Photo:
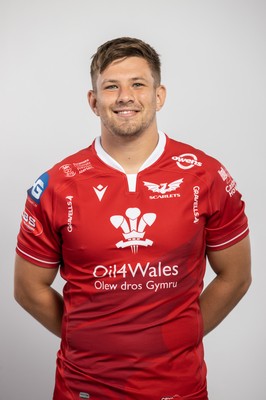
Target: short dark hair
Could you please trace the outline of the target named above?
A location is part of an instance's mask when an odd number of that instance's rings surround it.
[[[97,48],[97,52],[92,56],[92,60],[90,70],[92,83],[95,88],[95,83],[98,74],[103,72],[113,61],[127,57],[140,57],[145,59],[148,63],[151,69],[154,80],[156,86],[160,85],[161,79],[161,66],[160,57],[158,54],[150,45],[139,39],[128,37],[121,37],[106,42]]]

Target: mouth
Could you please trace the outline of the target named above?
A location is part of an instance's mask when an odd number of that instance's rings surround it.
[[[131,117],[136,115],[139,111],[140,110],[128,109],[122,109],[120,110],[114,110],[114,113],[118,115],[118,116],[125,117]]]

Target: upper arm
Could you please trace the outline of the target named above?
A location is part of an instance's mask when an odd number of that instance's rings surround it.
[[[18,255],[17,254],[15,260],[14,283],[14,292],[16,300],[20,301],[21,297],[33,294],[50,286],[53,282],[57,274],[58,268],[43,268],[29,262]]]
[[[211,267],[216,274],[226,280],[241,282],[251,282],[251,258],[250,243],[249,236],[247,236],[239,242],[225,249],[218,251],[208,251],[207,256]]]

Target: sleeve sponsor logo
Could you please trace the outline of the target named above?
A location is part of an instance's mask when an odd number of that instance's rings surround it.
[[[44,173],[36,180],[31,188],[27,192],[30,198],[35,202],[39,204],[40,203],[40,199],[41,197],[48,185],[49,177],[48,173]]]
[[[172,159],[177,162],[176,163],[178,167],[184,170],[190,169],[196,166],[199,167],[203,166],[202,165],[202,162],[198,161],[197,156],[191,153],[184,153],[184,154],[177,156],[173,156]]]
[[[225,189],[225,190],[229,195],[231,197],[235,194],[237,190],[237,186],[236,183],[231,176],[227,170],[222,165],[218,171],[218,173],[222,179],[225,183],[226,184]]]
[[[23,210],[21,226],[23,230],[34,235],[34,236],[38,236],[42,234],[43,231],[43,227],[39,220],[26,208],[25,208],[24,212]]]

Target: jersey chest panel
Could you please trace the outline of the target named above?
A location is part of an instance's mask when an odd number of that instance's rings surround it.
[[[154,177],[143,174],[138,175],[135,192],[129,192],[126,175],[120,174],[96,177],[92,180],[84,180],[73,187],[69,187],[61,193],[59,205],[60,211],[60,217],[59,230],[61,231],[64,253],[80,253],[79,264],[85,266],[91,263],[97,263],[115,259],[122,260],[126,258],[135,259],[136,255],[142,259],[153,259],[162,254],[175,252],[180,257],[187,256],[188,246],[190,250],[203,240],[206,209],[206,190],[196,183],[194,175],[184,175],[171,172],[167,174],[157,173]],[[148,181],[157,181],[156,186]],[[169,186],[172,182],[176,182],[173,187]]]
[[[91,179],[85,180],[61,193],[58,207],[65,212],[61,214],[62,251],[64,262],[61,271],[69,286],[73,285],[81,297],[75,295],[75,302],[84,301],[87,294],[97,297],[95,312],[101,312],[112,304],[101,300],[101,296],[107,292],[114,293],[113,308],[118,300],[116,295],[119,291],[122,298],[132,292],[138,291],[143,296],[150,296],[152,291],[164,288],[175,296],[178,284],[180,299],[184,299],[183,293],[191,289],[197,295],[202,280],[205,258],[204,226],[205,222],[204,189],[195,184],[193,175],[173,172],[158,171],[152,176],[148,176],[144,173],[139,173],[135,192],[129,192],[126,176],[122,173],[95,176]],[[173,182],[177,182],[171,191],[168,184]],[[151,188],[150,181],[157,184],[157,188]],[[200,203],[199,196],[201,190],[202,195]]]

